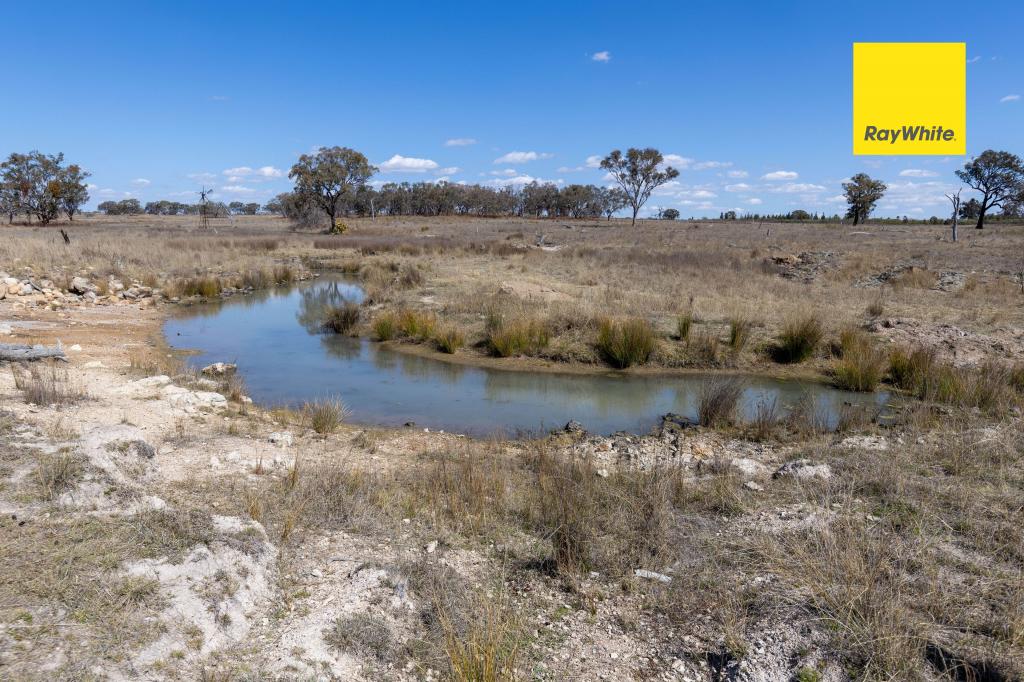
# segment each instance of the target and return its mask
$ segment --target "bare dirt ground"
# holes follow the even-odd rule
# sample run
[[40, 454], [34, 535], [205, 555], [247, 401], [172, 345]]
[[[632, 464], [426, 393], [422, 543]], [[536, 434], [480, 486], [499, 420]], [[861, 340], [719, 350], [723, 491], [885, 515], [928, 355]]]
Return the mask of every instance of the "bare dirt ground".
[[[952, 246], [936, 227], [867, 228], [857, 235], [811, 226], [772, 226], [756, 233], [746, 224], [623, 225], [438, 219], [357, 221], [348, 237], [295, 234], [264, 218], [198, 236], [186, 222], [139, 219], [124, 224], [103, 220], [74, 225], [70, 252], [40, 229], [15, 228], [0, 246], [0, 270], [46, 287], [0, 299], [0, 342], [63, 342], [70, 362], [0, 369], [0, 679], [654, 679], [677, 680], [1020, 679], [1024, 671], [1024, 461], [1024, 437], [1016, 397], [978, 406], [931, 399], [911, 402], [891, 427], [856, 421], [837, 434], [797, 424], [758, 435], [746, 427], [697, 428], [668, 422], [655, 435], [598, 437], [572, 431], [536, 441], [486, 442], [420, 431], [339, 427], [317, 434], [307, 414], [260, 410], [246, 402], [240, 384], [184, 371], [159, 340], [159, 324], [182, 280], [216, 275], [226, 292], [241, 296], [246, 272], [292, 267], [290, 277], [323, 265], [357, 269], [376, 296], [369, 315], [405, 308], [430, 311], [471, 336], [484, 333], [484, 304], [503, 297], [532, 315], [587, 319], [598, 312], [648, 315], [664, 333], [662, 355], [686, 352], [667, 334], [690, 304], [701, 326], [722, 331], [739, 311], [755, 320], [755, 339], [728, 365], [773, 369], [763, 350], [786, 317], [813, 306], [834, 333], [854, 323], [883, 343], [934, 343], [945, 358], [965, 367], [1019, 357], [1022, 299], [1014, 279], [1021, 228], [1000, 226]], [[594, 365], [587, 324], [554, 334], [560, 352], [522, 361]], [[66, 291], [74, 275], [105, 284], [94, 300]], [[405, 283], [375, 275], [414, 266], [423, 279]], [[821, 348], [811, 368], [826, 372], [832, 359]], [[490, 362], [471, 342], [458, 355]], [[882, 314], [864, 312], [881, 298]], [[120, 296], [112, 280], [138, 297]]]

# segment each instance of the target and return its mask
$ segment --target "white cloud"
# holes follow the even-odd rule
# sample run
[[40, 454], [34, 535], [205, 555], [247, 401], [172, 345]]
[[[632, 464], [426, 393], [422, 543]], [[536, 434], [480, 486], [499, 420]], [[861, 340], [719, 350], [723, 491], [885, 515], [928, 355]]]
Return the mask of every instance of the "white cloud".
[[905, 177], [915, 177], [920, 178], [931, 177], [935, 177], [939, 174], [933, 171], [922, 169], [905, 169], [900, 172], [898, 176]]
[[462, 169], [452, 166], [454, 167], [448, 167], [442, 168], [436, 171], [439, 175], [446, 176], [450, 176], [457, 173]]
[[251, 188], [239, 185], [226, 185], [228, 186], [220, 187], [220, 191], [225, 193], [242, 194], [249, 194], [255, 192], [255, 190]]
[[981, 60], [981, 56], [975, 56], [975, 57], [967, 59], [967, 64], [972, 64], [977, 62]]
[[190, 179], [204, 181], [208, 182], [213, 180], [217, 177], [215, 174], [206, 172], [202, 172], [198, 173], [193, 173], [186, 175]]
[[434, 160], [409, 157], [405, 157], [395, 154], [392, 158], [378, 165], [382, 172], [402, 172], [419, 173], [437, 169], [439, 166]]
[[458, 146], [470, 146], [476, 144], [477, 140], [473, 138], [452, 138], [445, 141], [444, 145], [449, 147]]
[[1011, 94], [1006, 96], [1005, 96], [1000, 99], [1000, 103], [1006, 103], [1015, 101], [1019, 101], [1022, 97], [1018, 94]]
[[533, 151], [524, 152], [518, 151], [514, 151], [505, 154], [494, 161], [495, 164], [508, 163], [523, 163], [540, 159], [545, 159], [552, 158], [554, 154], [548, 153], [540, 153]]
[[785, 193], [796, 193], [809, 194], [827, 190], [824, 186], [816, 184], [806, 183], [787, 183], [770, 191]]
[[716, 194], [710, 191], [701, 189], [703, 190], [696, 190], [685, 192], [683, 193], [690, 197], [698, 199], [709, 199], [718, 197]]
[[594, 61], [608, 63], [611, 59], [611, 55], [609, 51], [600, 51], [593, 54], [591, 58]]
[[552, 180], [523, 174], [507, 178], [489, 180], [486, 184], [500, 187], [504, 187], [510, 185], [520, 186], [528, 184], [532, 182], [537, 182], [541, 184], [552, 183], [559, 185], [565, 184], [562, 179]]
[[741, 170], [732, 170], [728, 171], [726, 175], [730, 178], [738, 179], [747, 178], [749, 174], [747, 171]]
[[747, 203], [751, 205], [760, 205], [763, 203], [761, 199], [754, 197], [747, 200]]
[[741, 192], [750, 190], [752, 188], [749, 184], [745, 183], [737, 183], [733, 184], [725, 185], [725, 190], [728, 192]]
[[488, 172], [489, 175], [496, 176], [503, 176], [512, 177], [517, 175], [519, 173], [515, 169], [510, 168], [506, 169], [494, 170]]
[[762, 179], [771, 181], [782, 180], [792, 180], [798, 178], [798, 173], [791, 171], [783, 171], [781, 170], [768, 173], [762, 176]]
[[136, 178], [131, 181], [132, 184], [139, 186], [147, 186], [151, 184], [151, 181], [145, 178]]
[[710, 161], [703, 161], [693, 164], [692, 169], [695, 170], [700, 170], [722, 168], [726, 168], [732, 166], [732, 162]]
[[591, 155], [586, 158], [585, 166], [588, 168], [599, 168], [603, 157], [599, 155]]
[[688, 168], [690, 164], [694, 162], [694, 159], [675, 154], [667, 154], [662, 158], [664, 159], [663, 163], [674, 167], [677, 169], [684, 169]]
[[237, 182], [242, 178], [267, 179], [280, 178], [284, 176], [284, 172], [272, 166], [266, 165], [255, 169], [247, 166], [243, 166], [225, 169], [222, 173], [222, 175], [228, 176], [229, 182]]

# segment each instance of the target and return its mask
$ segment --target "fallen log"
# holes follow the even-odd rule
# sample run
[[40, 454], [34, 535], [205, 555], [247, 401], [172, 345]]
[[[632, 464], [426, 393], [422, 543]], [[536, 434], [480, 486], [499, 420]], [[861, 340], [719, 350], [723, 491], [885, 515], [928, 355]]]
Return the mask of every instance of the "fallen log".
[[49, 358], [53, 358], [58, 360], [67, 361], [62, 345], [58, 342], [56, 346], [50, 347], [40, 344], [33, 345], [19, 344], [10, 344], [0, 343], [0, 361], [6, 360], [7, 361], [18, 362], [39, 360]]

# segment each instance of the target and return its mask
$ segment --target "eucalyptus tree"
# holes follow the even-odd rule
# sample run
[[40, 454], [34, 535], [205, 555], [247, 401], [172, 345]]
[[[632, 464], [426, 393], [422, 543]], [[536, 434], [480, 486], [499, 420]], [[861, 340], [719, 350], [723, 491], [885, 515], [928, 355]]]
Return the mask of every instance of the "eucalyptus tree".
[[841, 184], [849, 207], [846, 214], [848, 218], [853, 218], [853, 225], [857, 225], [866, 220], [877, 203], [882, 197], [887, 189], [887, 185], [883, 181], [873, 179], [865, 173], [858, 173], [851, 178], [849, 182]]
[[314, 154], [303, 154], [289, 172], [289, 176], [295, 183], [294, 193], [308, 200], [320, 208], [330, 218], [330, 231], [336, 230], [336, 216], [339, 210], [343, 210], [343, 202], [354, 198], [356, 191], [365, 184], [376, 173], [377, 168], [371, 165], [362, 153], [349, 148], [335, 146], [330, 148], [322, 147]]
[[983, 229], [986, 212], [993, 208], [999, 208], [1019, 194], [1024, 186], [1024, 163], [1017, 155], [1004, 151], [987, 150], [965, 164], [963, 169], [954, 171], [960, 180], [981, 194], [978, 211], [976, 229]]
[[86, 181], [91, 175], [75, 163], [59, 170], [56, 180], [58, 184], [58, 199], [60, 206], [68, 217], [69, 221], [73, 221], [73, 216], [89, 199], [88, 189]]
[[679, 175], [679, 171], [669, 165], [662, 168], [664, 157], [657, 149], [651, 148], [639, 149], [630, 147], [624, 156], [620, 150], [614, 150], [601, 161], [601, 167], [609, 172], [621, 190], [625, 193], [628, 203], [632, 208], [632, 223], [635, 227], [636, 215], [656, 188], [670, 181]]

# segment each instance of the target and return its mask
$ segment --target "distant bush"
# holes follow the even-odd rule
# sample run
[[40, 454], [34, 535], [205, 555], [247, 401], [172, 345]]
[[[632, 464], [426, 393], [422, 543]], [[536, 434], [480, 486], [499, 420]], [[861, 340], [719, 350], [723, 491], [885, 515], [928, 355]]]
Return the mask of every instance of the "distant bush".
[[814, 314], [785, 323], [773, 353], [777, 362], [788, 363], [799, 363], [809, 358], [814, 354], [824, 335], [824, 330], [821, 322]]
[[597, 348], [604, 359], [610, 364], [620, 369], [635, 365], [642, 365], [648, 361], [656, 346], [656, 338], [653, 328], [647, 320], [633, 318], [618, 322], [607, 319], [599, 321]]
[[222, 284], [219, 278], [214, 276], [202, 276], [186, 279], [180, 285], [181, 295], [186, 297], [193, 296], [200, 296], [204, 298], [214, 298], [220, 296], [222, 289]]

